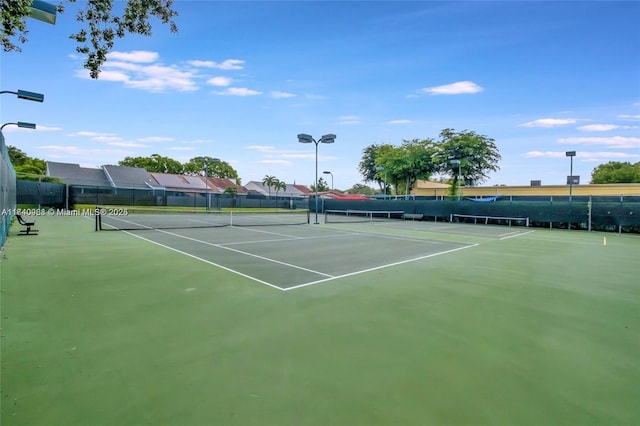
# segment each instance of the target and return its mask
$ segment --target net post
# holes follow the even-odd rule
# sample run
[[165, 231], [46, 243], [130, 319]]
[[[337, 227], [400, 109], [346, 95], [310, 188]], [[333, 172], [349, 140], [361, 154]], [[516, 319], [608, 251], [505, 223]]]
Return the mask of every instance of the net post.
[[96, 232], [102, 229], [101, 222], [101, 215], [97, 207], [96, 208], [94, 213], [95, 217], [95, 230]]

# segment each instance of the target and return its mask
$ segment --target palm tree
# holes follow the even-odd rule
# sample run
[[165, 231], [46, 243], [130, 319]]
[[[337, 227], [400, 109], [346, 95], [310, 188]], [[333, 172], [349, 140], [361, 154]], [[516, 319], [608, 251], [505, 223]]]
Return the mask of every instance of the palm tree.
[[265, 175], [265, 176], [262, 181], [262, 184], [267, 186], [268, 188], [269, 198], [270, 196], [271, 187], [275, 186], [276, 182], [278, 182], [278, 179], [274, 176], [269, 175]]
[[274, 183], [274, 187], [276, 191], [276, 200], [278, 195], [279, 190], [286, 190], [287, 186], [287, 184], [283, 181], [276, 179], [276, 182]]

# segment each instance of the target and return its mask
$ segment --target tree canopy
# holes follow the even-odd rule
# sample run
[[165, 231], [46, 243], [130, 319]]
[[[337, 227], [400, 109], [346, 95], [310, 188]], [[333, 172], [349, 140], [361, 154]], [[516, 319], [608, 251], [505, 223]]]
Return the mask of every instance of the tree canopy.
[[592, 176], [591, 183], [596, 184], [627, 183], [640, 183], [640, 162], [633, 164], [629, 162], [621, 162], [611, 161], [605, 164], [601, 164], [594, 168], [591, 175]]
[[44, 160], [37, 158], [28, 156], [26, 153], [14, 146], [7, 146], [10, 161], [14, 168], [18, 177], [21, 179], [47, 181], [57, 181], [57, 179], [55, 178], [44, 176], [46, 173], [46, 163]]
[[[422, 140], [416, 139], [404, 140], [400, 146], [394, 146], [386, 143], [370, 145], [364, 149], [362, 159], [359, 165], [359, 171], [363, 177], [365, 182], [376, 182], [381, 183], [385, 181], [393, 185], [396, 194], [402, 192], [409, 193], [417, 181], [428, 179], [435, 173], [451, 176], [453, 192], [458, 186], [458, 179], [475, 184], [483, 182], [488, 177], [488, 173], [499, 169], [498, 162], [501, 158], [494, 140], [486, 136], [470, 131], [457, 132], [452, 129], [443, 129], [438, 140], [426, 139]], [[457, 163], [452, 163], [451, 160], [460, 160], [460, 169]]]
[[[81, 3], [84, 7], [77, 13], [76, 20], [82, 25], [78, 32], [69, 36], [78, 43], [76, 51], [85, 57], [84, 67], [88, 69], [92, 78], [97, 79], [108, 54], [113, 48], [117, 38], [122, 38], [129, 34], [137, 34], [147, 36], [152, 34], [152, 18], [158, 19], [164, 24], [168, 24], [172, 33], [178, 32], [178, 28], [173, 19], [179, 14], [172, 8], [174, 0], [128, 0], [124, 2], [115, 2], [111, 0], [87, 0]], [[30, 13], [32, 0], [8, 0], [3, 2], [0, 17], [3, 29], [0, 41], [5, 52], [21, 51], [20, 44], [27, 43], [27, 19]], [[58, 5], [57, 10], [60, 14], [64, 11], [63, 5]], [[114, 10], [114, 5], [118, 5], [118, 11]], [[76, 0], [66, 0], [71, 3]]]
[[[328, 191], [331, 189], [330, 188], [328, 184], [323, 177], [319, 177], [318, 182], [317, 191], [320, 192]], [[310, 189], [313, 193], [314, 192], [316, 191], [316, 187], [314, 183], [310, 185]]]
[[[436, 152], [434, 159], [439, 165], [438, 172], [453, 176], [453, 186], [457, 188], [459, 179], [466, 183], [476, 184], [484, 182], [488, 177], [488, 172], [499, 170], [498, 162], [501, 158], [494, 139], [466, 130], [459, 132], [448, 128], [441, 131], [440, 138], [436, 143]], [[455, 159], [460, 161], [460, 165], [450, 162]], [[457, 175], [460, 170], [460, 176]]]
[[191, 158], [188, 162], [184, 163], [184, 171], [183, 173], [187, 175], [198, 176], [206, 174], [209, 177], [226, 178], [235, 180], [238, 185], [239, 183], [239, 177], [237, 171], [230, 165], [227, 162], [208, 156], [198, 157]]
[[162, 156], [158, 154], [153, 154], [148, 157], [127, 157], [118, 163], [121, 166], [138, 167], [143, 168], [149, 172], [162, 173], [182, 174], [184, 171], [184, 166], [179, 162], [171, 158]]

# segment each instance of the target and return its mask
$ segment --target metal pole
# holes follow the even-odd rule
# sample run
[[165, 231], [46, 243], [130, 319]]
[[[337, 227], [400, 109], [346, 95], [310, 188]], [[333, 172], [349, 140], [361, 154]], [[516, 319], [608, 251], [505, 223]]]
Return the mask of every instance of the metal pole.
[[315, 220], [314, 224], [318, 224], [318, 169], [318, 145], [320, 141], [315, 141], [314, 139], [315, 147]]
[[572, 200], [572, 193], [573, 175], [573, 171], [572, 173], [573, 165], [573, 156], [571, 156], [570, 159], [570, 185], [569, 202], [573, 201]]

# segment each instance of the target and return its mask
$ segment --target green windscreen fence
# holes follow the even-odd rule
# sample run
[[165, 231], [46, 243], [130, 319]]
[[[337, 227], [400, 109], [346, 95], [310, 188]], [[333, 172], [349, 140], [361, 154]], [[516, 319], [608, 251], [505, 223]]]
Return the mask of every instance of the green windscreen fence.
[[10, 160], [7, 148], [5, 144], [4, 136], [0, 132], [0, 211], [1, 215], [0, 220], [0, 247], [3, 246], [9, 231], [9, 227], [15, 211], [16, 205], [16, 175]]
[[58, 183], [29, 180], [21, 179], [17, 179], [16, 183], [17, 199], [17, 204], [42, 207], [49, 207], [62, 208], [66, 207], [66, 185]]
[[[482, 201], [471, 199], [410, 199], [366, 200], [360, 201], [323, 199], [320, 205], [321, 211], [332, 210], [389, 211], [402, 211], [414, 221], [417, 217], [423, 220], [440, 221], [453, 221], [477, 223], [514, 224], [527, 224], [534, 227], [563, 228], [605, 231], [640, 232], [640, 196], [597, 197], [581, 196], [570, 199], [566, 197], [504, 197], [488, 201]], [[313, 211], [314, 203], [311, 199], [308, 207]]]
[[69, 189], [69, 202], [70, 206], [83, 205], [138, 206], [154, 206], [179, 207], [199, 209], [205, 208], [217, 210], [239, 208], [268, 208], [291, 209], [307, 209], [307, 199], [302, 197], [278, 196], [266, 196], [247, 194], [231, 194], [204, 192], [173, 191], [164, 189], [121, 188], [73, 185]]

